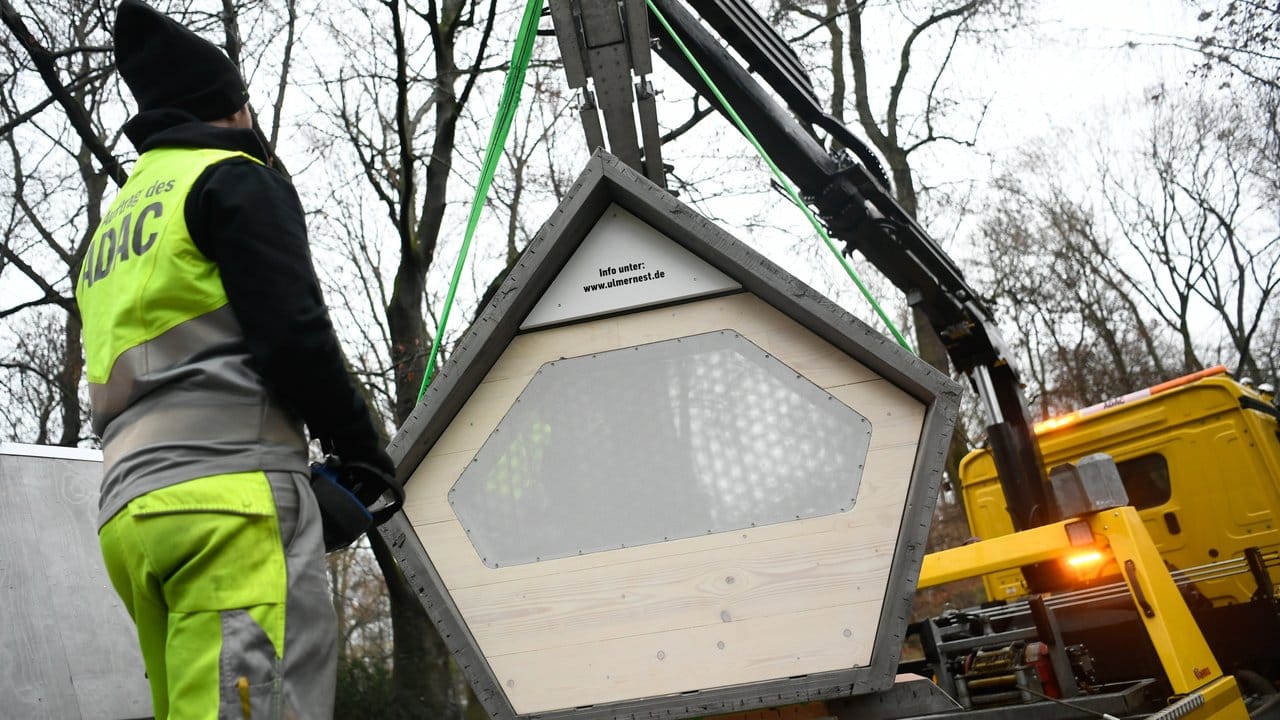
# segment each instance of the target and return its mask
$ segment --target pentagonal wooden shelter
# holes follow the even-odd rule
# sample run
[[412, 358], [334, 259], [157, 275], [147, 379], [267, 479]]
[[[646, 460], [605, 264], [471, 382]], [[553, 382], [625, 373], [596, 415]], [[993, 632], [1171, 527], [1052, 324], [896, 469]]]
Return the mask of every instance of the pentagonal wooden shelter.
[[959, 393], [955, 384], [607, 154], [597, 152], [552, 218], [545, 223], [390, 446], [408, 486], [404, 512], [382, 528], [401, 566], [492, 717], [681, 717], [875, 691], [892, 684]]

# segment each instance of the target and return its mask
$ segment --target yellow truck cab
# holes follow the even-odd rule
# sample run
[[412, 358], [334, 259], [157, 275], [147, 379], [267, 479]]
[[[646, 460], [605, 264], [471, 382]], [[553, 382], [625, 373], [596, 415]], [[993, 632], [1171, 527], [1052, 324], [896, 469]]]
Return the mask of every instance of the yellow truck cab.
[[[1246, 548], [1275, 551], [1280, 543], [1280, 441], [1274, 397], [1233, 380], [1221, 365], [1043, 422], [1035, 427], [1047, 470], [1099, 452], [1113, 456], [1130, 500], [1174, 575], [1194, 582], [1196, 591], [1215, 606], [1246, 602], [1259, 587], [1243, 565]], [[980, 540], [1014, 532], [989, 448], [978, 449], [961, 460], [960, 479], [971, 531]], [[991, 600], [1016, 598], [1028, 592], [1022, 573], [1017, 569], [983, 576], [986, 592]], [[1081, 562], [1063, 563], [1062, 572], [1087, 585], [1118, 572], [1081, 556]], [[1280, 573], [1273, 567], [1269, 574], [1273, 585], [1280, 581]]]

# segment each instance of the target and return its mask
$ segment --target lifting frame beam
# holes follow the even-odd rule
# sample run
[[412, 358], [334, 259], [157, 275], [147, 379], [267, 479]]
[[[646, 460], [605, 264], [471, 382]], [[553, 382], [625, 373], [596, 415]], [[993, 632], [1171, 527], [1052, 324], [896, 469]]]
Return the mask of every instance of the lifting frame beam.
[[1226, 720], [1247, 720], [1248, 714], [1234, 678], [1224, 675], [1134, 507], [1122, 507], [926, 555], [917, 587], [921, 589], [971, 577], [1055, 559], [1092, 549], [1110, 556], [1121, 573], [1174, 692], [1181, 698], [1156, 716]]

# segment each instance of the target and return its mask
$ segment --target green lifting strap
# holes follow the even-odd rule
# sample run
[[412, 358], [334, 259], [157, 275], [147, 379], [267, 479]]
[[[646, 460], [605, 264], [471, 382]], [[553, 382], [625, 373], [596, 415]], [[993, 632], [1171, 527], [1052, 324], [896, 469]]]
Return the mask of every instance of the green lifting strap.
[[899, 344], [910, 352], [914, 351], [839, 250], [811, 210], [801, 199], [789, 180], [782, 173], [717, 87], [670, 25], [665, 17], [652, 0], [646, 0], [647, 6], [676, 44], [741, 132], [748, 140], [771, 170], [780, 185], [795, 205], [800, 208], [816, 231]]
[[[487, 147], [479, 183], [476, 189], [465, 233], [446, 298], [439, 326], [435, 335], [418, 398], [420, 403], [435, 372], [441, 339], [445, 331], [465, 261], [499, 158], [517, 109], [542, 7], [542, 0], [528, 0], [515, 45], [498, 112]], [[900, 345], [909, 351], [914, 351], [840, 252], [828, 234], [788, 180], [779, 169], [668, 23], [652, 0], [646, 0], [649, 9], [663, 26], [741, 131], [769, 167], [794, 204], [802, 210], [815, 230]]]
[[503, 148], [519, 104], [527, 67], [530, 59], [542, 9], [542, 0], [528, 0], [516, 40], [497, 115], [487, 146], [479, 182], [476, 188], [468, 221], [446, 298], [439, 325], [435, 335], [417, 401], [420, 403], [435, 372], [441, 339], [444, 334], [468, 251]]

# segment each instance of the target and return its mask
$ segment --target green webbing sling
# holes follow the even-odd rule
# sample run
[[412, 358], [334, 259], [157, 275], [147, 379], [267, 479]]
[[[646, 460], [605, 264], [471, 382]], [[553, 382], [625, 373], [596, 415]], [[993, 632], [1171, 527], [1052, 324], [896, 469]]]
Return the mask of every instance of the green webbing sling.
[[445, 333], [449, 316], [468, 251], [506, 140], [518, 106], [542, 8], [542, 0], [527, 0], [525, 11], [516, 40], [497, 115], [487, 146], [481, 173], [474, 196], [464, 236], [445, 301], [439, 325], [436, 331], [418, 398], [420, 403], [435, 370], [441, 339]]
[[836, 246], [824, 228], [801, 198], [790, 182], [782, 173], [714, 83], [684, 43], [676, 34], [664, 16], [652, 0], [646, 0], [647, 6], [673, 40], [741, 132], [748, 140], [771, 170], [780, 185], [795, 205], [802, 210], [813, 227], [899, 344], [910, 352], [914, 351], [884, 311]]
[[[418, 400], [420, 402], [434, 374], [441, 340], [445, 330], [467, 253], [503, 147], [516, 111], [541, 12], [542, 0], [528, 0], [515, 45], [498, 112], [486, 151], [480, 179], [474, 196], [466, 230], [447, 295], [439, 326], [434, 338]], [[909, 351], [914, 351], [843, 256], [820, 223], [712, 81], [651, 0], [646, 0], [648, 7], [678, 46], [744, 135], [769, 167], [794, 204], [802, 210], [811, 224], [900, 345]]]

